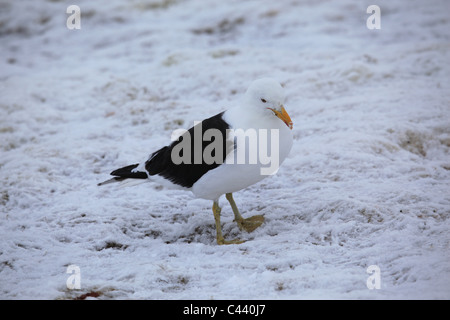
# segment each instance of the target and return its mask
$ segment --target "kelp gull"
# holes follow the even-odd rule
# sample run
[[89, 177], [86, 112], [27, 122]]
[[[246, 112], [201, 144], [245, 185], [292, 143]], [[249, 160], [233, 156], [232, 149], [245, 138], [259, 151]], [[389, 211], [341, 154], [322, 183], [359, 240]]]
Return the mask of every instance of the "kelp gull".
[[[241, 104], [202, 121], [187, 130], [169, 145], [153, 152], [146, 162], [131, 165], [115, 170], [110, 174], [115, 177], [98, 185], [129, 179], [150, 179], [157, 174], [176, 185], [192, 191], [196, 197], [214, 201], [212, 208], [215, 220], [218, 244], [235, 244], [244, 242], [239, 239], [225, 240], [222, 234], [220, 219], [219, 197], [225, 194], [235, 215], [235, 220], [241, 230], [252, 231], [261, 225], [264, 220], [263, 216], [258, 215], [245, 219], [241, 216], [231, 194], [256, 183], [275, 172], [288, 155], [292, 146], [292, 122], [283, 105], [285, 100], [284, 90], [278, 82], [269, 78], [255, 80], [249, 87]], [[269, 168], [267, 159], [272, 160]], [[270, 154], [271, 158], [266, 157]]]

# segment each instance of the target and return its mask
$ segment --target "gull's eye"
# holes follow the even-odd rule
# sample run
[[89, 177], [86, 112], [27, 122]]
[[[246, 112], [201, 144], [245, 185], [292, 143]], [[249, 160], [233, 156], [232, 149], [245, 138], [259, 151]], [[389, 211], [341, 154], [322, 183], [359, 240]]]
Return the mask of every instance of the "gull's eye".
[[268, 102], [264, 99], [262, 98], [261, 98], [261, 101], [264, 103]]

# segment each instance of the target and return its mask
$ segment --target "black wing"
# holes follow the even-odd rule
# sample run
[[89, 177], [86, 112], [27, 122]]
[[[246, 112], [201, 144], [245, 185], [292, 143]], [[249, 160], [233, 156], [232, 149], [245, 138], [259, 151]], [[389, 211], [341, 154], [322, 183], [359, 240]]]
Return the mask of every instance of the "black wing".
[[[217, 167], [224, 162], [230, 142], [227, 139], [227, 131], [230, 127], [228, 123], [223, 119], [223, 112], [205, 120], [191, 128], [170, 145], [164, 147], [153, 153], [147, 161], [145, 167], [150, 175], [159, 175], [178, 185], [189, 188], [207, 172]], [[222, 138], [222, 146], [221, 159], [212, 163], [206, 163], [203, 158], [203, 153], [205, 149], [209, 144], [214, 143], [215, 140], [209, 141], [202, 140], [201, 155], [195, 154], [194, 141], [200, 141], [193, 135], [200, 133], [202, 137], [207, 129], [217, 129], [217, 134], [219, 131]], [[187, 134], [190, 138], [190, 144], [186, 143], [183, 145], [190, 148], [190, 156], [190, 160], [177, 164], [173, 162], [172, 155], [173, 148], [178, 146], [178, 148]], [[196, 127], [201, 125], [201, 130]], [[197, 161], [201, 158], [201, 162]]]

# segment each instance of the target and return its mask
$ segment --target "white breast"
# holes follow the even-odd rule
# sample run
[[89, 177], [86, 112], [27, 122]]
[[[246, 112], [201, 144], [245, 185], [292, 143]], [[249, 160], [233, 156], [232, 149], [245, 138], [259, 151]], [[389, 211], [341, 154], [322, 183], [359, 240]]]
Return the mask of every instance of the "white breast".
[[217, 199], [224, 194], [238, 191], [258, 182], [267, 177], [277, 172], [279, 167], [288, 155], [292, 146], [293, 139], [292, 132], [281, 120], [274, 116], [248, 117], [244, 114], [236, 114], [236, 109], [231, 109], [224, 114], [224, 120], [232, 125], [230, 138], [234, 140], [236, 147], [234, 151], [228, 154], [224, 163], [218, 167], [209, 171], [196, 182], [192, 187], [192, 191], [196, 197], [213, 200]]

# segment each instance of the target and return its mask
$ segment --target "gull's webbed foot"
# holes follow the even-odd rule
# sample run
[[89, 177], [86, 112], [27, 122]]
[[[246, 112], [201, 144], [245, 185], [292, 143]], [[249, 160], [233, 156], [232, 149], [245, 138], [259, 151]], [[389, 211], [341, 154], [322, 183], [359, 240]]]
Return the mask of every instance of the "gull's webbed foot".
[[239, 211], [233, 198], [232, 193], [226, 193], [226, 198], [229, 202], [232, 208], [233, 212], [235, 216], [235, 221], [237, 222], [238, 226], [241, 231], [244, 230], [248, 232], [252, 232], [260, 226], [261, 226], [264, 221], [264, 217], [261, 215], [256, 215], [249, 218], [244, 219], [239, 212]]
[[225, 240], [222, 236], [221, 238], [217, 238], [217, 243], [220, 245], [224, 245], [237, 244], [241, 244], [245, 242], [245, 240], [236, 239], [230, 240]]
[[260, 226], [262, 225], [262, 224], [265, 220], [263, 216], [261, 215], [256, 215], [245, 219], [239, 220], [236, 221], [240, 230], [244, 230], [248, 232], [252, 232]]

